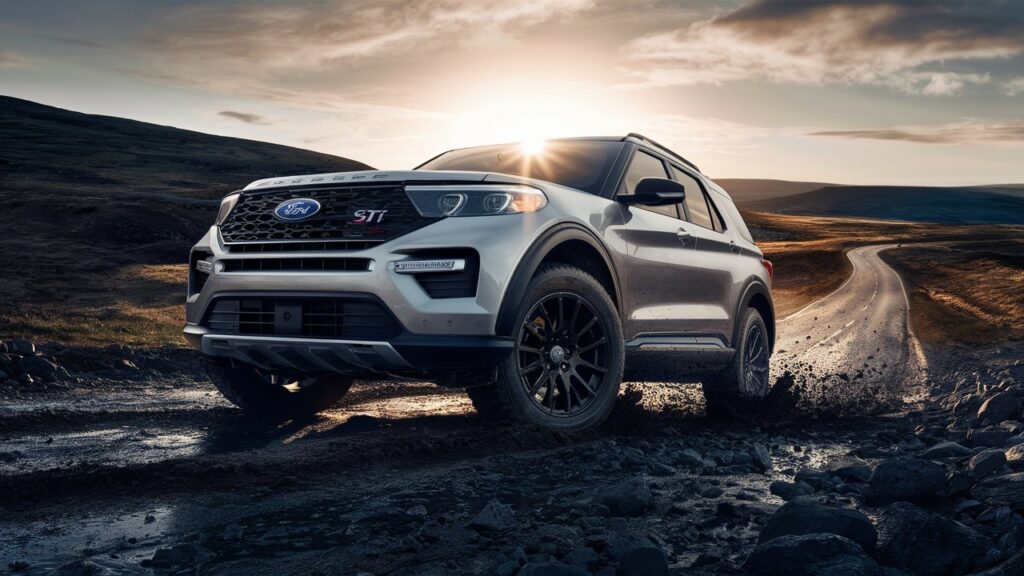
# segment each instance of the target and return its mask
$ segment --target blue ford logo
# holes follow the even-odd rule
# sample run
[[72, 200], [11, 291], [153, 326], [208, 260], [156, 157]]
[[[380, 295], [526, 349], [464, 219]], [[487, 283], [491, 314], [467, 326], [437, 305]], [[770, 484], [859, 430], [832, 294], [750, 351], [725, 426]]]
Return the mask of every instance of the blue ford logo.
[[313, 199], [305, 198], [297, 198], [284, 201], [275, 208], [274, 213], [277, 218], [284, 221], [299, 221], [307, 219], [317, 214], [320, 210], [321, 206], [319, 202]]

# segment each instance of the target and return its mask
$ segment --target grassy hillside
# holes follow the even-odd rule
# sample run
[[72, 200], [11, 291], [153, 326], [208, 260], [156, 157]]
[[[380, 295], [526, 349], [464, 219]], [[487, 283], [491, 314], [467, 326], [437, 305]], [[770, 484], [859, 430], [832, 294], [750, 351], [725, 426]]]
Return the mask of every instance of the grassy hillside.
[[814, 191], [829, 186], [835, 186], [835, 184], [764, 179], [749, 179], [715, 178], [716, 182], [728, 191], [730, 195], [738, 206], [743, 207], [750, 203], [764, 200], [784, 198]]
[[5, 249], [0, 252], [0, 295], [0, 339], [17, 334], [67, 341], [145, 341], [174, 339], [183, 296], [184, 263], [190, 246], [203, 234], [214, 218], [219, 197], [254, 180], [268, 176], [365, 169], [369, 166], [352, 160], [279, 145], [211, 135], [118, 118], [77, 113], [14, 98], [0, 97], [0, 227]]

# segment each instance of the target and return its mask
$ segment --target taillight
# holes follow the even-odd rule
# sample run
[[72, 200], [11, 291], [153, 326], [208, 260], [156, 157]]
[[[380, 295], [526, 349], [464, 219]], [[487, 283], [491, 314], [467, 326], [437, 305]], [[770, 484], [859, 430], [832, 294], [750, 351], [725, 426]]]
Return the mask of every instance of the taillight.
[[762, 259], [761, 263], [768, 273], [769, 279], [773, 279], [774, 273], [774, 269], [773, 265], [770, 261], [766, 259]]

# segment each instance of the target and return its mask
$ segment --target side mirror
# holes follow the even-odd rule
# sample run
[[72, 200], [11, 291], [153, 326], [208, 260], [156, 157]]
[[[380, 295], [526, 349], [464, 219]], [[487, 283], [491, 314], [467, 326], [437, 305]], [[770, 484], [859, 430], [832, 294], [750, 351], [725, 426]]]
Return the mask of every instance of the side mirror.
[[685, 186], [678, 182], [663, 178], [642, 178], [635, 188], [633, 195], [618, 195], [615, 200], [626, 205], [636, 205], [657, 206], [668, 205], [683, 202], [685, 198]]

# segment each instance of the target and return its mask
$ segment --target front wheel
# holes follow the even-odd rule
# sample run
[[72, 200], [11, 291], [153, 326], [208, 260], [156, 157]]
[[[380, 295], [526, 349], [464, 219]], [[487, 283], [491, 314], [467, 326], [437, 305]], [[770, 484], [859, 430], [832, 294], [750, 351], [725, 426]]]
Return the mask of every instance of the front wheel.
[[729, 366], [720, 373], [717, 379], [703, 384], [708, 415], [731, 417], [753, 414], [770, 392], [770, 348], [767, 329], [761, 314], [755, 308], [748, 308], [742, 317], [735, 355]]
[[491, 385], [468, 389], [468, 394], [481, 415], [489, 418], [512, 417], [558, 431], [573, 432], [595, 428], [607, 418], [613, 407], [621, 384], [624, 360], [622, 332], [616, 307], [600, 283], [584, 271], [566, 265], [545, 265], [532, 280], [517, 312], [514, 351], [499, 367], [496, 381]]
[[308, 417], [329, 408], [342, 398], [351, 386], [353, 379], [339, 374], [327, 373], [310, 374], [295, 378], [286, 378], [228, 360], [216, 358], [210, 359], [207, 365], [207, 373], [213, 383], [227, 400], [249, 413], [270, 421], [279, 421]]

